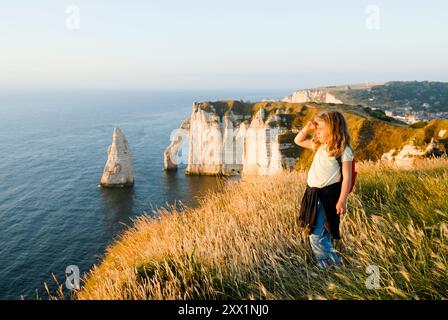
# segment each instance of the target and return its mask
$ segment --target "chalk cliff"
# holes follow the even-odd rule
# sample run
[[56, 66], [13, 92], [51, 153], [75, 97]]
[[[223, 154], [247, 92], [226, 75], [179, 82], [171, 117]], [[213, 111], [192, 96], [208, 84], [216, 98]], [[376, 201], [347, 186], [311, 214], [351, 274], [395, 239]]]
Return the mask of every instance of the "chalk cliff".
[[411, 140], [409, 144], [404, 145], [401, 149], [393, 149], [386, 153], [382, 155], [381, 160], [392, 163], [396, 167], [404, 169], [409, 169], [413, 167], [416, 158], [427, 157], [447, 157], [446, 152], [444, 153], [440, 148], [440, 141], [432, 137], [428, 145], [424, 146], [417, 146], [415, 140]]
[[315, 89], [311, 89], [299, 90], [295, 91], [290, 95], [281, 100], [285, 102], [298, 103], [308, 102], [325, 103], [329, 103], [342, 104], [343, 102], [335, 97], [328, 89], [322, 88]]
[[295, 162], [296, 158], [287, 155], [284, 151], [292, 147], [292, 143], [284, 143], [279, 141], [279, 136], [289, 131], [292, 126], [285, 121], [287, 116], [281, 109], [269, 113], [261, 105], [254, 109], [238, 101], [223, 102], [219, 101], [213, 103], [205, 102], [193, 104], [191, 116], [181, 125], [181, 130], [173, 135], [171, 142], [164, 154], [165, 170], [176, 170], [179, 161], [175, 159], [184, 138], [188, 138], [189, 144], [188, 161], [185, 174], [222, 175], [243, 175], [250, 174], [267, 175], [284, 170], [291, 170]]
[[119, 128], [115, 128], [113, 134], [112, 143], [108, 148], [108, 158], [104, 168], [103, 174], [100, 183], [101, 186], [106, 187], [126, 187], [133, 186], [134, 182], [134, 173], [130, 149], [126, 138]]

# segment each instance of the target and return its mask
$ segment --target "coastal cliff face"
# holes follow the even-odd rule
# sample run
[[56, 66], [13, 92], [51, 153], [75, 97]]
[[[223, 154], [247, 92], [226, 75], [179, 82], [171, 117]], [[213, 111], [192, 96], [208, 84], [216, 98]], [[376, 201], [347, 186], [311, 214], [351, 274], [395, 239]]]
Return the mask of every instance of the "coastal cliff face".
[[260, 108], [253, 117], [251, 114], [234, 114], [231, 109], [227, 114], [220, 116], [215, 111], [204, 111], [201, 104], [194, 104], [192, 115], [190, 119], [191, 127], [189, 138], [189, 162], [186, 170], [186, 174], [213, 174], [234, 175], [238, 174], [245, 175], [249, 174], [268, 175], [287, 169], [291, 169], [294, 161], [280, 152], [285, 145], [279, 144], [278, 135], [284, 132], [289, 128], [272, 125], [275, 121], [279, 121], [281, 117], [281, 112], [267, 116], [265, 109]]
[[[367, 112], [362, 107], [336, 104], [300, 103], [293, 103], [278, 101], [265, 101], [253, 103], [231, 100], [223, 101], [193, 103], [192, 113], [172, 135], [170, 144], [164, 152], [165, 170], [177, 170], [179, 163], [186, 164], [185, 174], [206, 175], [270, 175], [284, 170], [303, 169], [310, 165], [313, 155], [311, 150], [301, 148], [294, 143], [294, 139], [298, 132], [314, 115], [324, 110], [338, 110], [343, 112], [348, 124], [357, 160], [390, 161], [407, 167], [415, 156], [439, 155], [446, 154], [448, 142], [445, 132], [448, 132], [448, 120], [434, 120], [422, 128], [413, 128], [406, 125], [393, 123], [376, 118]], [[411, 148], [425, 151], [410, 152]], [[440, 132], [445, 133], [441, 137]]]
[[188, 134], [190, 129], [190, 118], [183, 121], [179, 129], [174, 131], [171, 137], [171, 142], [167, 149], [165, 150], [164, 155], [164, 166], [165, 170], [173, 171], [177, 170], [178, 166], [177, 156], [179, 150], [182, 146], [182, 143], [188, 138]]
[[329, 103], [342, 104], [343, 102], [338, 99], [325, 88], [317, 88], [319, 89], [314, 89], [298, 90], [294, 92], [290, 95], [281, 100], [285, 102], [296, 103], [310, 102], [323, 103]]
[[[280, 109], [270, 113], [260, 105], [256, 111], [243, 103], [238, 101], [210, 103], [206, 102], [193, 104], [191, 116], [187, 119], [181, 127], [188, 131], [188, 136], [185, 131], [176, 134], [174, 139], [165, 151], [164, 160], [166, 170], [176, 170], [179, 161], [175, 159], [183, 139], [188, 138], [189, 143], [188, 164], [185, 173], [203, 175], [269, 175], [284, 170], [291, 170], [297, 157], [290, 157], [284, 151], [293, 146], [287, 142], [283, 143], [279, 141], [279, 136], [289, 131], [291, 127], [286, 120], [287, 115]], [[189, 123], [189, 129], [186, 128], [185, 123]]]

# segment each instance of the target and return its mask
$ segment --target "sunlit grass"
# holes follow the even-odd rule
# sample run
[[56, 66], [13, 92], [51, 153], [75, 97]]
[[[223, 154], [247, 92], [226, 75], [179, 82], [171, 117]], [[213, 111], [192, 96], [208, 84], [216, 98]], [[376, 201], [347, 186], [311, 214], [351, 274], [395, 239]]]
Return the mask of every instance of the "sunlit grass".
[[[207, 193], [196, 209], [186, 208], [179, 213], [174, 207], [157, 210], [156, 215], [143, 215], [136, 219], [133, 227], [129, 229], [108, 250], [102, 263], [87, 275], [82, 289], [78, 295], [79, 299], [355, 299], [446, 299], [448, 295], [448, 199], [448, 160], [421, 160], [413, 170], [397, 170], [381, 164], [363, 163], [358, 165], [359, 174], [356, 189], [349, 199], [348, 208], [349, 212], [343, 219], [341, 226], [342, 241], [338, 245], [345, 262], [343, 266], [327, 271], [321, 271], [314, 262], [307, 239], [297, 224], [296, 217], [305, 185], [306, 174], [302, 172], [289, 172], [271, 176], [245, 177], [238, 181], [229, 181], [220, 193]], [[377, 267], [380, 273], [379, 286], [375, 288], [368, 286], [372, 279], [366, 269], [370, 265]]]

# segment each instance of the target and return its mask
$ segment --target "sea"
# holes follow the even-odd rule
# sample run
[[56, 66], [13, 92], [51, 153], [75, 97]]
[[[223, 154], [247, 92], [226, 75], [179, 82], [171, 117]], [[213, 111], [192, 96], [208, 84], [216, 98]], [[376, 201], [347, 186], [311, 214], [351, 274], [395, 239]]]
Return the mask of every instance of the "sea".
[[[106, 250], [139, 214], [155, 215], [159, 208], [179, 207], [183, 205], [194, 207], [198, 205], [198, 199], [210, 191], [219, 191], [221, 178], [210, 176], [187, 176], [183, 173], [187, 164], [181, 164], [178, 171], [166, 172], [163, 166], [163, 152], [169, 144], [172, 132], [190, 115], [193, 102], [229, 99], [242, 99], [246, 101], [257, 101], [267, 98], [278, 99], [286, 96], [288, 92], [256, 90], [77, 90], [29, 91], [0, 91], [0, 299], [46, 299], [45, 282], [52, 293], [57, 287], [56, 280], [63, 286], [68, 268], [72, 273], [75, 265], [81, 275], [100, 263]], [[101, 188], [99, 183], [107, 158], [107, 148], [111, 144], [113, 129], [120, 128], [129, 143], [134, 167], [135, 183], [134, 188]]]

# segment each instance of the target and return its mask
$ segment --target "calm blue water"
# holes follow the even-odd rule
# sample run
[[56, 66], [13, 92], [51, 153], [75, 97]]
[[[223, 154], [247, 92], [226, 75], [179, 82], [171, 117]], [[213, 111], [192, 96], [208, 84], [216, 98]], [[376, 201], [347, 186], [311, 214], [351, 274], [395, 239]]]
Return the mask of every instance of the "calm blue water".
[[[130, 225], [132, 218], [146, 212], [151, 214], [153, 209], [180, 201], [194, 207], [197, 196], [217, 186], [217, 178], [204, 176], [184, 176], [184, 166], [176, 172], [167, 173], [163, 169], [163, 152], [168, 145], [170, 134], [191, 112], [191, 106], [194, 101], [212, 100], [232, 98], [256, 101], [267, 97], [280, 99], [287, 93], [251, 92], [93, 92], [0, 93], [0, 299], [33, 299], [38, 288], [40, 296], [44, 296], [43, 283], [53, 284], [52, 271], [63, 283], [66, 265], [78, 265], [82, 274], [88, 271], [93, 264], [99, 263], [105, 249], [126, 225]], [[107, 148], [111, 141], [114, 127], [120, 127], [130, 144], [133, 159], [136, 183], [133, 189], [105, 189], [97, 187], [107, 158]]]

